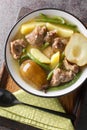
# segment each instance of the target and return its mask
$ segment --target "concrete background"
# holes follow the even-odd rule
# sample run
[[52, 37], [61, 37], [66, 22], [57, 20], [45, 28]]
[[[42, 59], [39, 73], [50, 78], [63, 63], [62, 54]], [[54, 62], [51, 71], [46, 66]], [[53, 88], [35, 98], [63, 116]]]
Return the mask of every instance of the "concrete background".
[[87, 22], [87, 0], [0, 0], [0, 67], [1, 67], [4, 61], [4, 49], [5, 43], [7, 36], [10, 31], [12, 27], [16, 22], [18, 15], [19, 12], [22, 7], [27, 7], [31, 9], [32, 10], [38, 9], [41, 8], [50, 7], [61, 9], [69, 12], [75, 15], [76, 16], [82, 21], [86, 24]]

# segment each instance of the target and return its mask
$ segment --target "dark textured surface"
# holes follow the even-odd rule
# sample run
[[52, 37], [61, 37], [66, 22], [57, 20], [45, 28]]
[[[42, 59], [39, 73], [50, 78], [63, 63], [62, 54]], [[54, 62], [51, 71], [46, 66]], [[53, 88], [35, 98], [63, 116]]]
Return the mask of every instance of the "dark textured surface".
[[[82, 105], [81, 106], [81, 110], [78, 122], [77, 121], [77, 125], [76, 130], [87, 130], [87, 85], [83, 89], [84, 94], [82, 95], [83, 97]], [[86, 84], [87, 84], [87, 80], [86, 79]]]
[[4, 48], [6, 39], [9, 32], [11, 28], [15, 23], [17, 19], [18, 14], [21, 8], [26, 6], [32, 10], [35, 10], [36, 9], [48, 7], [61, 9], [69, 12], [75, 15], [76, 16], [85, 23], [87, 23], [87, 0], [0, 0], [0, 67], [1, 67], [4, 60]]
[[1, 117], [3, 118], [0, 117], [0, 130], [41, 130], [34, 127], [31, 127], [31, 126], [19, 123], [15, 121], [9, 120], [5, 118]]

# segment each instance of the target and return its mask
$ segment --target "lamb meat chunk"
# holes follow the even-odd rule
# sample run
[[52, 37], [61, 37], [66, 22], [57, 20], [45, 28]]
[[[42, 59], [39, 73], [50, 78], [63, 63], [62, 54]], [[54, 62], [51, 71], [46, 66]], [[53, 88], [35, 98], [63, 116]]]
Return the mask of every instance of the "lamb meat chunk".
[[52, 31], [47, 32], [46, 37], [45, 35], [44, 41], [49, 43], [52, 44], [54, 39], [57, 35], [56, 30], [52, 30]]
[[79, 66], [75, 64], [70, 64], [72, 63], [68, 62], [69, 61], [65, 58], [63, 62], [64, 66], [65, 66], [66, 70], [70, 70], [74, 72], [72, 73], [78, 73], [79, 71]]
[[26, 40], [33, 46], [37, 46], [37, 47], [41, 46], [44, 42], [44, 37], [47, 31], [46, 26], [41, 26], [43, 27], [40, 26], [39, 26], [35, 27], [35, 28], [32, 32], [25, 36]]
[[13, 41], [10, 43], [10, 50], [12, 55], [14, 59], [19, 59], [22, 54], [23, 47], [24, 49], [27, 45], [27, 43], [22, 39], [18, 39]]
[[57, 86], [61, 84], [62, 83], [68, 82], [69, 81], [73, 79], [74, 77], [74, 73], [71, 71], [65, 71], [61, 69], [57, 68], [56, 68], [53, 73], [53, 74], [50, 84], [52, 86]]
[[67, 43], [67, 39], [62, 38], [58, 37], [56, 38], [55, 38], [53, 43], [52, 46], [54, 52], [60, 51], [61, 53], [63, 51]]

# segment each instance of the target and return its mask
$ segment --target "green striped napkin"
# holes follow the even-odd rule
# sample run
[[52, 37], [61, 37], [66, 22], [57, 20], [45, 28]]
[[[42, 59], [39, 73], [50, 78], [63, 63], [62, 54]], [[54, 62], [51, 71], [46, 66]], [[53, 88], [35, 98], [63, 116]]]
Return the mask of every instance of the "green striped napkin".
[[[17, 106], [13, 106], [8, 108], [0, 107], [0, 116], [2, 116], [10, 119], [13, 120], [29, 125], [33, 126], [37, 128], [39, 128], [43, 130], [74, 130], [74, 128], [70, 120], [59, 116], [55, 115], [45, 112], [39, 110], [34, 108], [28, 107], [30, 106], [20, 105], [15, 105]], [[64, 110], [59, 101], [58, 102], [58, 98], [44, 98], [36, 96], [29, 94], [22, 90], [20, 90], [14, 93], [14, 94], [19, 100], [29, 104], [35, 105], [51, 109], [56, 110], [63, 112], [64, 112]]]

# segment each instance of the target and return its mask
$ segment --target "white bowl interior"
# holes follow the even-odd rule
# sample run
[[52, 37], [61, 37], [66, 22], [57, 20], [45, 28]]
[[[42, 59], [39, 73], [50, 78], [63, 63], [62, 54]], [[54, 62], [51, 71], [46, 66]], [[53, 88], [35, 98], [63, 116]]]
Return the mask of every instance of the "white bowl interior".
[[80, 86], [86, 78], [87, 76], [87, 68], [84, 69], [83, 72], [78, 80], [72, 85], [71, 86], [61, 90], [55, 91], [50, 91], [46, 93], [45, 93], [41, 91], [36, 90], [24, 81], [21, 77], [18, 69], [18, 65], [15, 60], [14, 61], [10, 53], [10, 51], [9, 44], [12, 39], [18, 30], [20, 26], [20, 25], [24, 23], [30, 19], [31, 19], [37, 16], [41, 13], [49, 14], [50, 16], [50, 14], [53, 15], [57, 15], [62, 17], [74, 24], [78, 26], [76, 27], [78, 27], [80, 32], [84, 35], [87, 36], [87, 31], [83, 24], [76, 18], [73, 16], [63, 11], [58, 10], [54, 9], [42, 9], [44, 10], [39, 10], [28, 15], [22, 19], [15, 25], [11, 31], [9, 36], [7, 40], [6, 47], [5, 52], [6, 50], [5, 55], [6, 63], [10, 73], [15, 82], [25, 90], [28, 92], [33, 93], [33, 94], [45, 97], [51, 97], [60, 96], [70, 92], [74, 90]]

